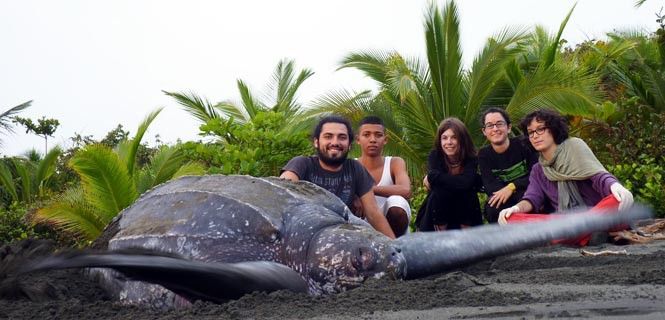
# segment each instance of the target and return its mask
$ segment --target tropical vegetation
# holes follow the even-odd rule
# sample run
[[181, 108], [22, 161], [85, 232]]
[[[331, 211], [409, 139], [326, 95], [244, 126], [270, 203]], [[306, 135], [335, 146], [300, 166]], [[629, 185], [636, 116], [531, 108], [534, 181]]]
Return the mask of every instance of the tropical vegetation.
[[[514, 120], [539, 107], [555, 108], [570, 119], [572, 134], [585, 139], [603, 164], [633, 192], [637, 200], [651, 205], [661, 217], [665, 217], [665, 94], [665, 21], [659, 14], [656, 32], [614, 31], [602, 39], [594, 39], [569, 47], [563, 36], [575, 7], [563, 18], [558, 30], [551, 32], [537, 25], [531, 29], [506, 27], [488, 39], [466, 68], [461, 48], [460, 17], [455, 1], [448, 1], [442, 9], [433, 3], [427, 9], [424, 21], [425, 49], [421, 57], [408, 57], [394, 51], [363, 50], [350, 52], [342, 58], [338, 68], [358, 70], [377, 84], [376, 88], [332, 89], [313, 101], [301, 102], [298, 97], [300, 88], [315, 73], [308, 69], [297, 69], [294, 61], [286, 59], [278, 61], [264, 95], [239, 79], [235, 85], [241, 101], [226, 100], [214, 103], [192, 92], [165, 92], [199, 123], [200, 140], [151, 147], [143, 142], [147, 129], [162, 109], [157, 109], [144, 119], [132, 137], [120, 124], [99, 141], [79, 133], [71, 138], [72, 148], [46, 147], [43, 153], [33, 149], [22, 156], [0, 158], [0, 243], [30, 237], [45, 237], [82, 244], [96, 237], [117, 214], [150, 188], [181, 175], [215, 173], [261, 176], [278, 175], [281, 168], [292, 156], [313, 153], [309, 132], [318, 117], [333, 113], [343, 115], [356, 123], [365, 115], [378, 115], [384, 119], [390, 141], [386, 153], [398, 154], [407, 160], [415, 191], [411, 206], [416, 211], [425, 194], [420, 182], [438, 123], [446, 117], [459, 117], [469, 128], [478, 147], [485, 142], [479, 128], [478, 116], [489, 106], [503, 107]], [[45, 128], [16, 115], [31, 105], [29, 101], [0, 113], [0, 134], [12, 133], [16, 124], [48, 139], [60, 123], [55, 119], [42, 118]]]
[[351, 53], [343, 59], [340, 68], [356, 68], [378, 83], [379, 91], [375, 93], [364, 91], [357, 94], [341, 91], [330, 93], [318, 101], [309, 114], [340, 113], [356, 121], [368, 114], [375, 114], [387, 119], [388, 135], [392, 142], [389, 152], [402, 155], [410, 165], [410, 172], [415, 176], [423, 176], [425, 158], [432, 146], [439, 122], [447, 117], [458, 117], [468, 126], [477, 145], [483, 142], [478, 119], [480, 113], [490, 105], [504, 107], [513, 118], [517, 119], [529, 112], [544, 106], [550, 106], [565, 114], [592, 117], [597, 104], [601, 101], [597, 87], [598, 75], [577, 67], [561, 55], [562, 34], [573, 10], [565, 17], [558, 31], [550, 36], [541, 26], [530, 32], [519, 28], [505, 28], [489, 39], [475, 57], [469, 70], [464, 69], [460, 41], [460, 22], [457, 6], [450, 0], [442, 11], [433, 3], [427, 11], [425, 22], [426, 62], [416, 58], [407, 58], [396, 52], [379, 52], [371, 50]]
[[136, 200], [141, 193], [163, 182], [180, 176], [204, 173], [204, 167], [194, 162], [185, 162], [185, 158], [179, 146], [166, 146], [159, 148], [148, 165], [142, 168], [137, 168], [137, 152], [146, 130], [162, 109], [158, 109], [147, 116], [139, 126], [134, 138], [121, 141], [114, 150], [103, 144], [87, 145], [80, 150], [68, 161], [68, 165], [76, 172], [80, 179], [80, 184], [66, 190], [49, 204], [36, 212], [33, 218], [35, 222], [45, 223], [84, 239], [92, 240], [98, 236], [104, 228], [118, 213]]

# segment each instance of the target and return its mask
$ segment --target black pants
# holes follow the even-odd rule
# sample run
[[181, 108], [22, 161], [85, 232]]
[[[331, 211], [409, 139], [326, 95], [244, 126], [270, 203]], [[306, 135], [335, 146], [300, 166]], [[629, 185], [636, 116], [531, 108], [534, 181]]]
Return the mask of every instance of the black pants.
[[434, 231], [434, 225], [446, 225], [448, 229], [458, 229], [462, 225], [467, 225], [472, 226], [482, 224], [482, 217], [476, 191], [472, 190], [466, 191], [451, 191], [447, 189], [433, 189], [428, 194], [423, 205], [418, 212], [416, 224], [420, 231]]
[[510, 198], [502, 205], [497, 208], [495, 207], [490, 207], [488, 203], [485, 204], [484, 209], [484, 216], [486, 220], [490, 223], [497, 223], [499, 214], [501, 210], [511, 207], [517, 204], [523, 197], [524, 191], [517, 191], [512, 194]]

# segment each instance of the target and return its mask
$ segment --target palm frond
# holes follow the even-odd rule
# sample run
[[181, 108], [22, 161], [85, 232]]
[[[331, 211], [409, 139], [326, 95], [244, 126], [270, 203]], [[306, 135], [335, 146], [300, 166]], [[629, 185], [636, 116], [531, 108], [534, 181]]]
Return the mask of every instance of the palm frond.
[[515, 61], [517, 55], [523, 52], [523, 48], [518, 46], [518, 42], [525, 39], [527, 35], [526, 30], [519, 28], [512, 29], [506, 28], [492, 38], [487, 41], [484, 47], [474, 60], [469, 76], [469, 83], [468, 96], [465, 113], [462, 119], [466, 124], [471, 132], [475, 132], [478, 127], [477, 122], [475, 118], [488, 97], [494, 91], [498, 84], [504, 77], [507, 65]]
[[200, 163], [196, 162], [189, 162], [179, 167], [177, 171], [172, 175], [171, 179], [175, 179], [183, 176], [192, 175], [204, 175], [206, 171], [206, 169], [204, 165]]
[[101, 145], [89, 145], [75, 154], [69, 162], [69, 165], [80, 177], [86, 199], [90, 204], [99, 210], [100, 217], [105, 221], [109, 221], [123, 209], [132, 203], [138, 196], [133, 180], [127, 168], [117, 155], [108, 147]]
[[30, 106], [32, 102], [32, 100], [26, 102], [14, 107], [9, 109], [2, 113], [0, 113], [0, 128], [1, 128], [9, 132], [14, 132], [11, 125], [11, 121], [14, 115], [22, 111]]
[[143, 185], [137, 190], [140, 194], [155, 186], [170, 180], [173, 176], [183, 164], [185, 157], [182, 151], [179, 147], [170, 147], [166, 146], [159, 149], [157, 153], [152, 158], [149, 165], [146, 169], [152, 174], [149, 175], [151, 179], [148, 184]]
[[56, 146], [50, 150], [38, 164], [34, 180], [38, 186], [39, 190], [39, 197], [43, 196], [43, 189], [47, 184], [49, 179], [55, 172], [58, 159], [62, 152], [60, 148]]
[[371, 100], [372, 96], [371, 92], [367, 90], [357, 93], [342, 89], [339, 89], [328, 93], [317, 98], [312, 102], [310, 107], [305, 113], [306, 118], [332, 114], [336, 114], [344, 117], [355, 123], [365, 116], [367, 108]]
[[650, 105], [660, 112], [665, 111], [665, 74], [656, 70], [645, 64], [640, 64], [638, 67], [640, 75], [646, 91], [646, 93], [649, 97], [648, 101]]
[[444, 116], [454, 116], [461, 117], [464, 113], [463, 92], [462, 81], [463, 77], [462, 62], [462, 52], [460, 39], [459, 20], [459, 16], [457, 7], [454, 1], [449, 1], [443, 13], [446, 53], [444, 58], [445, 62], [444, 77], [446, 90], [444, 94], [445, 108], [449, 111]]
[[349, 68], [354, 68], [359, 70], [372, 79], [380, 84], [384, 84], [386, 81], [386, 65], [388, 60], [394, 53], [375, 51], [370, 50], [368, 51], [352, 52], [343, 58], [338, 69]]
[[560, 25], [559, 29], [557, 33], [550, 43], [549, 47], [545, 50], [543, 59], [541, 59], [541, 68], [547, 69], [554, 63], [555, 59], [558, 54], [561, 43], [560, 44], [561, 37], [566, 26], [577, 4], [574, 4]]
[[611, 64], [616, 65], [616, 61], [622, 59], [620, 58], [636, 47], [637, 42], [629, 39], [622, 38], [614, 41], [611, 41], [602, 47], [597, 44], [591, 47], [594, 53], [593, 60], [590, 64], [594, 67], [594, 71], [599, 72]]
[[13, 158], [12, 163], [19, 180], [21, 188], [20, 189], [20, 200], [28, 203], [32, 202], [33, 189], [32, 178], [30, 174], [32, 170], [32, 163], [18, 158]]
[[295, 64], [293, 60], [288, 60], [284, 59], [279, 62], [268, 85], [271, 90], [275, 93], [275, 104], [272, 108], [273, 111], [282, 112], [289, 117], [294, 114], [299, 112], [300, 106], [295, 99], [296, 93], [305, 80], [306, 80], [315, 73], [308, 69], [304, 69], [299, 72], [297, 77], [294, 79]]
[[14, 180], [11, 171], [4, 162], [5, 161], [0, 161], [0, 187], [3, 187], [6, 192], [10, 195], [13, 201], [18, 201], [19, 199]]
[[417, 74], [414, 74], [400, 54], [393, 54], [387, 64], [386, 80], [385, 85], [388, 90], [401, 100], [405, 99], [411, 92], [418, 92], [419, 87], [417, 83]]
[[99, 211], [88, 203], [85, 198], [82, 187], [75, 187], [67, 190], [61, 195], [51, 204], [36, 211], [35, 215], [32, 216], [32, 220], [37, 223], [46, 223], [62, 230], [76, 234], [81, 235], [87, 239], [92, 240], [98, 237], [104, 229], [110, 220], [97, 214]]
[[163, 107], [160, 107], [148, 114], [141, 123], [137, 129], [135, 136], [130, 140], [128, 140], [128, 146], [127, 153], [123, 154], [124, 158], [121, 158], [125, 163], [127, 167], [127, 171], [131, 177], [134, 173], [134, 168], [136, 161], [136, 154], [143, 137], [145, 133], [150, 125], [163, 109]]
[[203, 123], [205, 123], [209, 120], [214, 119], [220, 117], [215, 108], [208, 100], [197, 95], [191, 92], [189, 93], [181, 93], [169, 92], [162, 90], [162, 92], [169, 96], [174, 98], [183, 108], [187, 112], [194, 117]]
[[223, 114], [224, 118], [233, 118], [235, 122], [241, 123], [245, 123], [249, 121], [250, 117], [244, 108], [233, 102], [229, 101], [223, 101], [216, 104], [215, 108], [221, 111], [221, 114]]
[[413, 149], [417, 152], [426, 155], [431, 147], [436, 134], [437, 128], [441, 119], [437, 119], [431, 109], [431, 105], [425, 104], [415, 93], [411, 93], [395, 111], [395, 115], [399, 124], [404, 128], [405, 136], [403, 138], [409, 145]]
[[597, 75], [586, 72], [580, 72], [571, 67], [554, 64], [545, 72], [541, 71], [528, 76], [519, 85], [506, 109], [512, 118], [518, 119], [530, 112], [543, 108], [554, 108], [563, 114], [590, 116], [594, 114], [593, 108], [600, 103], [600, 94], [596, 88], [598, 81]]
[[253, 96], [247, 85], [241, 80], [237, 80], [237, 85], [241, 98], [244, 111], [248, 116], [246, 119], [235, 119], [238, 121], [244, 123], [255, 117], [257, 113], [261, 111], [266, 109], [265, 105]]
[[38, 162], [42, 160], [42, 156], [39, 151], [38, 151], [34, 148], [32, 148], [22, 153], [21, 156], [28, 160], [29, 161], [34, 163]]
[[288, 118], [302, 112], [301, 106], [296, 99], [296, 95], [298, 90], [304, 82], [306, 80], [314, 74], [314, 72], [308, 69], [303, 69], [298, 75], [295, 80], [287, 86], [284, 96], [280, 96], [278, 101], [278, 105], [281, 106], [277, 111], [284, 112]]
[[279, 107], [281, 102], [285, 100], [288, 90], [289, 86], [293, 80], [294, 66], [294, 61], [284, 59], [279, 61], [272, 75], [272, 79], [268, 84], [269, 89], [275, 92], [275, 106], [272, 108], [274, 109]]
[[454, 2], [449, 1], [441, 14], [435, 3], [431, 4], [426, 14], [425, 31], [428, 64], [430, 68], [433, 98], [432, 112], [435, 119], [442, 119], [457, 113], [461, 107], [462, 84], [461, 51], [459, 39], [459, 23], [457, 7]]
[[607, 34], [608, 38], [613, 41], [622, 41], [626, 40], [630, 41], [643, 40], [647, 39], [648, 35], [648, 32], [645, 32], [644, 29], [638, 28], [627, 28], [625, 29], [616, 30]]

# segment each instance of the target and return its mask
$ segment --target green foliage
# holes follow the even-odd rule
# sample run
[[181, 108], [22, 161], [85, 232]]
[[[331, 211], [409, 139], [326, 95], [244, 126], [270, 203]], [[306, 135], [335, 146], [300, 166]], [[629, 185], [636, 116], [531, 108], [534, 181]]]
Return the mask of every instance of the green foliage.
[[15, 240], [19, 240], [34, 236], [34, 231], [30, 224], [24, 218], [26, 210], [25, 208], [14, 205], [7, 209], [0, 207], [0, 244], [3, 244], [11, 242]]
[[138, 196], [135, 186], [132, 180], [132, 176], [119, 158], [117, 154], [107, 147], [100, 145], [93, 145], [85, 148], [78, 152], [70, 161], [70, 165], [77, 173], [80, 176], [83, 189], [85, 190], [86, 198], [92, 206], [99, 210], [100, 214], [105, 217], [110, 221], [118, 212], [132, 203]]
[[622, 183], [625, 187], [633, 192], [635, 200], [652, 206], [658, 218], [665, 218], [665, 183], [663, 179], [665, 176], [665, 166], [656, 164], [654, 158], [641, 158], [638, 163], [634, 162], [627, 164], [620, 164], [608, 166], [608, 170], [616, 176]]
[[586, 140], [600, 161], [607, 165], [607, 169], [618, 178], [621, 183], [632, 192], [637, 200], [651, 205], [660, 217], [665, 217], [665, 158], [665, 113], [656, 113], [651, 107], [633, 105], [637, 100], [633, 99], [630, 105], [617, 107], [624, 110], [622, 118], [615, 120], [610, 125], [594, 126], [587, 133]]
[[15, 116], [13, 119], [14, 122], [20, 124], [26, 128], [26, 133], [31, 132], [45, 139], [45, 154], [48, 149], [47, 143], [48, 137], [52, 137], [55, 132], [60, 124], [57, 119], [52, 119], [43, 117], [37, 120], [37, 125], [31, 119]]
[[197, 162], [193, 162], [185, 163], [186, 159], [184, 152], [180, 146], [162, 146], [151, 158], [148, 165], [142, 168], [136, 178], [137, 179], [136, 186], [139, 193], [143, 193], [153, 187], [172, 179], [185, 175], [201, 175], [205, 173], [205, 166]]
[[32, 132], [37, 135], [44, 136], [50, 136], [52, 137], [60, 123], [57, 119], [48, 119], [44, 117], [37, 120], [37, 124], [33, 123], [32, 119], [23, 118], [16, 116], [13, 121], [22, 125], [26, 128], [26, 133]]
[[[118, 123], [117, 127], [107, 133], [103, 139], [98, 142], [111, 148], [117, 147], [121, 142], [129, 138], [129, 131], [125, 131], [122, 125]], [[81, 140], [85, 142], [84, 144], [91, 144], [95, 142], [89, 137], [81, 137], [76, 140]], [[74, 140], [79, 137], [76, 137], [71, 140]]]
[[74, 187], [66, 190], [61, 194], [54, 198], [52, 202], [46, 206], [38, 210], [31, 220], [36, 223], [43, 223], [52, 226], [65, 233], [86, 239], [92, 239], [96, 238], [109, 222], [110, 218], [102, 216], [99, 210], [94, 207], [86, 199], [85, 191], [80, 187]]
[[[137, 166], [142, 139], [148, 127], [162, 109], [158, 109], [147, 116], [140, 125], [133, 139], [120, 141], [115, 150], [104, 144], [87, 145], [74, 151], [68, 164], [80, 178], [81, 184], [68, 189], [47, 206], [38, 210], [34, 216], [33, 221], [46, 223], [66, 232], [90, 240], [98, 236], [109, 222], [122, 210], [134, 202], [141, 192], [179, 175], [202, 173], [204, 168], [194, 163], [185, 164], [179, 147], [164, 147], [152, 157], [153, 163], [143, 167]], [[124, 135], [119, 126], [112, 136]]]
[[145, 133], [150, 125], [163, 109], [164, 108], [158, 108], [158, 109], [150, 113], [140, 124], [134, 137], [130, 140], [122, 140], [117, 147], [117, 153], [120, 158], [127, 168], [127, 171], [130, 176], [134, 176], [134, 173], [138, 151]]
[[2, 203], [5, 207], [14, 202], [21, 202], [27, 204], [31, 203], [37, 199], [42, 199], [47, 196], [55, 186], [51, 183], [52, 177], [55, 173], [56, 164], [62, 151], [57, 147], [50, 150], [42, 160], [38, 158], [34, 160], [26, 159], [18, 157], [9, 158], [5, 158], [0, 161], [0, 189], [12, 197]]
[[585, 139], [598, 158], [602, 163], [615, 165], [635, 162], [645, 158], [654, 158], [656, 165], [665, 166], [665, 119], [665, 113], [658, 113], [648, 106], [636, 106], [632, 105], [617, 107], [625, 110], [622, 117], [602, 126], [595, 126], [585, 133]]
[[33, 210], [28, 208], [21, 204], [16, 203], [6, 208], [0, 208], [0, 245], [29, 238], [52, 239], [64, 245], [70, 244], [70, 240], [61, 238], [51, 229], [44, 225], [34, 224], [27, 218]]
[[244, 174], [256, 176], [272, 176], [279, 175], [279, 171], [292, 157], [311, 153], [312, 149], [307, 132], [303, 131], [294, 133], [283, 129], [286, 118], [283, 113], [270, 111], [258, 111], [248, 123], [237, 123], [233, 119], [225, 120], [219, 118], [210, 120], [200, 128], [204, 134], [219, 138], [219, 143], [210, 145], [189, 145], [188, 151], [197, 154], [197, 158], [211, 164], [211, 172], [227, 174]]
[[0, 186], [3, 191], [10, 196], [9, 200], [7, 204], [10, 204], [19, 200], [19, 198], [13, 176], [8, 166], [4, 162], [0, 162]]

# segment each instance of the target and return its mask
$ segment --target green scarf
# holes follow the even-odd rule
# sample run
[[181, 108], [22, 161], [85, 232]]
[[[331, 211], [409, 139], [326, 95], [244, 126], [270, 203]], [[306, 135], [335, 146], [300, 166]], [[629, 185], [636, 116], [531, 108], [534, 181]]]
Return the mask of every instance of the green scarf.
[[592, 176], [602, 172], [607, 172], [584, 141], [578, 138], [570, 137], [558, 145], [551, 160], [547, 161], [540, 154], [539, 161], [548, 180], [557, 182], [558, 192], [558, 211], [562, 211], [574, 208], [584, 208], [586, 206], [580, 194], [575, 181], [588, 179]]

